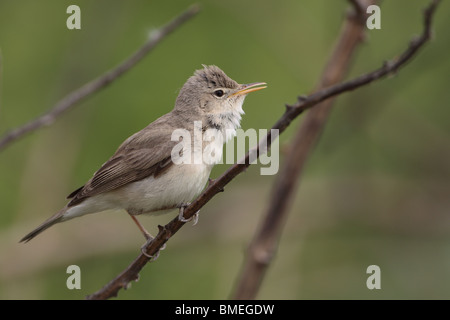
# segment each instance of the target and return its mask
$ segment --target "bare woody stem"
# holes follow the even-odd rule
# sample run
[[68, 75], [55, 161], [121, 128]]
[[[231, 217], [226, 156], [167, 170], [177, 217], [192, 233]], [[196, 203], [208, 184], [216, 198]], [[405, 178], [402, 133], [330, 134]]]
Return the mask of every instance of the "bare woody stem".
[[[315, 106], [325, 100], [348, 91], [354, 90], [391, 74], [395, 73], [415, 56], [423, 45], [430, 39], [432, 18], [438, 5], [441, 0], [432, 0], [431, 3], [424, 13], [424, 30], [420, 37], [413, 39], [407, 49], [396, 58], [391, 61], [386, 63], [380, 68], [374, 71], [360, 76], [348, 81], [322, 89], [306, 97], [301, 98], [297, 103], [287, 106], [286, 112], [283, 115], [275, 124], [271, 129], [278, 129], [281, 134], [297, 116], [306, 110]], [[245, 157], [245, 163], [233, 165], [223, 174], [217, 179], [211, 182], [204, 192], [184, 210], [184, 217], [187, 219], [191, 217], [219, 192], [223, 191], [224, 186], [226, 185], [249, 166], [250, 155], [259, 152], [260, 148], [260, 144], [248, 152]], [[127, 288], [131, 281], [138, 279], [139, 273], [142, 269], [150, 260], [147, 256], [141, 253], [123, 272], [98, 291], [87, 297], [87, 299], [106, 299], [116, 296], [121, 288]], [[163, 227], [159, 225], [159, 232], [153, 241], [145, 246], [143, 250], [149, 255], [155, 255], [164, 244], [186, 223], [179, 221], [178, 216]], [[267, 142], [262, 145], [270, 146], [271, 142], [271, 131], [265, 138]]]
[[[232, 295], [232, 299], [255, 299], [263, 279], [276, 251], [278, 239], [280, 238], [286, 219], [295, 196], [299, 178], [309, 156], [317, 142], [326, 123], [335, 99], [331, 98], [318, 104], [306, 114], [304, 119], [294, 137], [282, 169], [279, 173], [272, 189], [270, 201], [262, 222], [248, 248], [234, 294]], [[355, 9], [347, 15], [338, 40], [319, 81], [316, 91], [321, 90], [342, 80], [350, 65], [352, 57], [357, 47], [364, 38], [365, 24], [365, 11], [359, 0], [350, 1]], [[368, 4], [375, 4], [375, 0]]]
[[145, 57], [150, 52], [164, 39], [183, 24], [197, 14], [201, 8], [197, 5], [193, 5], [185, 11], [164, 26], [151, 32], [150, 36], [146, 43], [133, 54], [116, 67], [69, 94], [57, 103], [54, 107], [44, 114], [37, 118], [32, 120], [24, 125], [7, 132], [4, 136], [0, 138], [0, 152], [14, 141], [36, 130], [54, 123], [57, 118], [83, 100], [95, 93], [106, 87], [129, 70]]

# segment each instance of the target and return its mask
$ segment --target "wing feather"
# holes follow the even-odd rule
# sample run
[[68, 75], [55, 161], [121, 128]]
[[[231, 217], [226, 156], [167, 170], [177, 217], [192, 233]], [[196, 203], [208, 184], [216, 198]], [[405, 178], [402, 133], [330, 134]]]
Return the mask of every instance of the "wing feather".
[[[120, 146], [116, 152], [94, 175], [84, 186], [71, 193], [68, 198], [72, 198], [68, 205], [69, 207], [80, 203], [87, 198], [99, 194], [114, 190], [132, 182], [138, 181], [150, 176], [159, 176], [165, 173], [169, 167], [174, 164], [171, 160], [171, 154], [172, 148], [179, 142], [171, 141], [171, 130], [162, 130], [154, 126], [155, 122], [129, 138]], [[160, 117], [156, 122], [161, 121]]]

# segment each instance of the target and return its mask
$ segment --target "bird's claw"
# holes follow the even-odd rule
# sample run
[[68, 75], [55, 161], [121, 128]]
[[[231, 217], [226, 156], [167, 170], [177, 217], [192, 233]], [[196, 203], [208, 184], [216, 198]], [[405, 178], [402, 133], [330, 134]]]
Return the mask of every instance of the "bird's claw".
[[165, 249], [166, 246], [165, 242], [160, 248], [155, 255], [150, 255], [146, 252], [146, 248], [154, 239], [154, 237], [149, 237], [151, 238], [148, 238], [146, 243], [145, 244], [141, 246], [141, 253], [145, 256], [151, 260], [149, 261], [155, 261], [159, 257], [160, 251]]
[[193, 221], [193, 226], [194, 226], [198, 223], [199, 217], [199, 211], [196, 212], [192, 217], [188, 218], [189, 219], [184, 218], [184, 209], [190, 204], [180, 205], [180, 209], [178, 217], [179, 221], [186, 223], [187, 222]]

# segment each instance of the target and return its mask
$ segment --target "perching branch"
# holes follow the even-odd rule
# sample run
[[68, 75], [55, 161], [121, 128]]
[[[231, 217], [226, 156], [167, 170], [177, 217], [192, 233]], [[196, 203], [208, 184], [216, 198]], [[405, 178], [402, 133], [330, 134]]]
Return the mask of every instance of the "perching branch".
[[[304, 119], [294, 137], [288, 152], [285, 162], [274, 183], [268, 207], [262, 219], [262, 223], [256, 233], [248, 248], [232, 299], [255, 299], [268, 268], [273, 258], [286, 220], [294, 199], [301, 174], [309, 155], [317, 143], [325, 125], [334, 102], [336, 98], [330, 98], [318, 104], [306, 114]], [[359, 0], [350, 1], [354, 8], [347, 16], [342, 28], [338, 40], [319, 81], [316, 91], [321, 90], [342, 80], [349, 67], [357, 47], [364, 38], [365, 30], [365, 11]], [[376, 0], [372, 0], [367, 5], [375, 4]]]
[[164, 26], [151, 32], [150, 36], [146, 43], [131, 56], [116, 67], [69, 94], [57, 103], [54, 107], [44, 114], [37, 118], [32, 120], [24, 125], [12, 130], [4, 135], [0, 140], [0, 152], [12, 142], [22, 137], [27, 134], [43, 127], [51, 125], [62, 114], [72, 108], [78, 103], [107, 86], [134, 66], [140, 61], [165, 38], [179, 27], [198, 13], [201, 8], [197, 5], [193, 5], [185, 11]]
[[[406, 50], [398, 57], [389, 62], [385, 63], [382, 67], [374, 71], [360, 76], [348, 81], [322, 89], [306, 97], [300, 98], [298, 102], [293, 105], [288, 106], [284, 114], [275, 124], [271, 129], [278, 129], [281, 134], [297, 116], [306, 110], [329, 98], [333, 97], [348, 91], [354, 90], [386, 76], [395, 73], [415, 56], [423, 45], [430, 39], [431, 31], [431, 23], [433, 15], [440, 0], [433, 0], [424, 13], [424, 29], [422, 35], [412, 41]], [[258, 154], [261, 145], [266, 145], [269, 147], [271, 143], [271, 132], [265, 137], [267, 144], [261, 144], [250, 150], [245, 157], [245, 163], [241, 164], [239, 163], [232, 166], [216, 180], [212, 181], [202, 194], [184, 210], [184, 217], [188, 219], [191, 217], [219, 192], [223, 191], [224, 186], [250, 166], [249, 159], [256, 151]], [[150, 258], [141, 253], [125, 270], [101, 289], [95, 293], [87, 297], [87, 299], [106, 299], [116, 296], [121, 288], [127, 288], [132, 281], [138, 279], [139, 273], [145, 265], [149, 262]], [[143, 249], [147, 255], [155, 255], [160, 249], [185, 223], [181, 221], [176, 217], [165, 226], [159, 226], [159, 232], [153, 241], [146, 245]]]

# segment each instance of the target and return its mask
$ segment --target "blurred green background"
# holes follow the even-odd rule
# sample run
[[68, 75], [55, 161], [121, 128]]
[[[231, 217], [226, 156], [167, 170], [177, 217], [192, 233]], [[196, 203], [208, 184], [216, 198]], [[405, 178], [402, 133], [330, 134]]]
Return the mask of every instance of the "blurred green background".
[[[19, 245], [18, 240], [65, 204], [65, 196], [86, 182], [124, 139], [171, 109], [179, 89], [190, 75], [203, 64], [215, 64], [240, 83], [266, 81], [270, 88], [247, 97], [242, 128], [270, 128], [284, 111], [284, 103], [293, 103], [297, 95], [310, 93], [314, 88], [339, 32], [348, 4], [345, 0], [224, 1], [204, 0], [200, 14], [170, 36], [136, 67], [111, 85], [63, 116], [53, 125], [16, 142], [0, 154], [0, 299], [80, 299], [100, 288], [126, 267], [139, 252], [144, 238], [124, 212], [108, 212], [87, 216], [53, 227], [29, 243]], [[443, 1], [436, 15], [433, 39], [400, 74], [339, 97], [319, 144], [309, 160], [274, 261], [267, 274], [258, 299], [450, 299], [450, 74], [449, 1]], [[190, 5], [190, 1], [68, 1], [0, 0], [0, 44], [2, 65], [0, 77], [0, 133], [15, 127], [43, 113], [68, 93], [119, 63], [143, 43], [151, 30], [165, 23]], [[187, 225], [171, 239], [158, 261], [147, 265], [130, 290], [120, 292], [119, 299], [227, 299], [233, 290], [245, 250], [266, 208], [274, 176], [259, 176], [259, 165], [255, 165], [239, 176], [202, 209], [198, 226]], [[381, 5], [381, 30], [368, 31], [366, 42], [358, 48], [349, 76], [354, 76], [374, 69], [403, 50], [411, 38], [422, 31], [422, 11], [428, 0], [384, 0]], [[66, 9], [72, 3], [81, 7], [82, 30], [68, 30]], [[81, 290], [68, 290], [66, 268], [73, 263], [81, 267]], [[366, 268], [373, 264], [381, 267], [381, 290], [368, 290]], [[155, 234], [157, 224], [166, 224], [174, 214], [140, 219]], [[281, 137], [282, 149], [300, 123], [301, 117]], [[214, 169], [211, 177], [216, 177], [228, 167], [222, 164]]]

